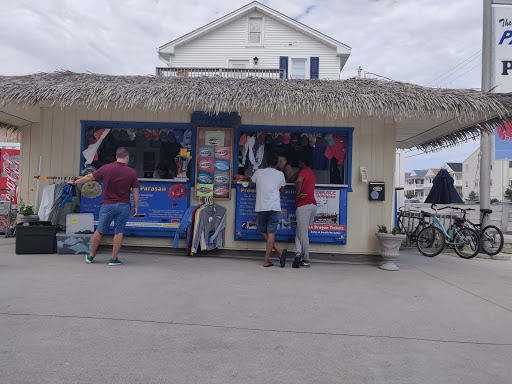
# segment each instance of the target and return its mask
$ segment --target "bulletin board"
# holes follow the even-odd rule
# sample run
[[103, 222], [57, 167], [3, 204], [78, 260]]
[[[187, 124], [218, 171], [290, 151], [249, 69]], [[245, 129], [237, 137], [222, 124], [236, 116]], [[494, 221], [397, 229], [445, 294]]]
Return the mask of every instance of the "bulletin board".
[[197, 127], [197, 143], [195, 196], [198, 198], [203, 197], [210, 197], [221, 200], [231, 200], [231, 180], [233, 157], [233, 141], [234, 133], [233, 128], [205, 127]]

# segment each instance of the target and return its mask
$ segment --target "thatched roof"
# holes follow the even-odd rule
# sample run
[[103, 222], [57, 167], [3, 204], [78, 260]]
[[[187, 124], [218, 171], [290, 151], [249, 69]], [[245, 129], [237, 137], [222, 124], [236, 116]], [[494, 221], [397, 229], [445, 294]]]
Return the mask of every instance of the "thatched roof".
[[208, 112], [235, 111], [245, 110], [272, 115], [278, 113], [283, 114], [316, 113], [333, 117], [364, 116], [390, 117], [401, 119], [427, 116], [433, 118], [455, 118], [466, 124], [463, 129], [421, 144], [420, 148], [432, 150], [443, 146], [456, 144], [460, 140], [467, 140], [483, 131], [492, 131], [494, 122], [484, 121], [496, 117], [500, 120], [510, 114], [512, 107], [511, 99], [508, 95], [488, 94], [477, 91], [428, 88], [412, 84], [371, 79], [350, 79], [341, 81], [319, 80], [287, 80], [254, 78], [240, 79], [205, 77], [196, 78], [139, 76], [118, 76], [64, 72], [42, 73], [25, 76], [0, 76], [0, 107], [13, 103], [24, 106], [48, 103], [53, 106], [82, 106], [93, 110], [113, 105], [117, 108], [143, 108], [153, 112], [174, 108], [200, 109]]

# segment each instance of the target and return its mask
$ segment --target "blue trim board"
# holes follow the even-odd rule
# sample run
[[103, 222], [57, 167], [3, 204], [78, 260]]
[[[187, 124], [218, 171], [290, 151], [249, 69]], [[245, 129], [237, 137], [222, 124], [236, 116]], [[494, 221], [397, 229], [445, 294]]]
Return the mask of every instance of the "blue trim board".
[[[346, 168], [347, 191], [352, 192], [351, 184], [352, 174], [352, 161], [353, 139], [354, 127], [334, 127], [312, 126], [285, 126], [253, 125], [242, 125], [234, 130], [234, 144], [233, 165], [238, 164], [239, 145], [238, 144], [241, 132], [253, 131], [262, 132], [289, 132], [312, 133], [337, 133], [346, 136], [348, 141], [347, 146]], [[238, 166], [233, 166], [232, 177], [238, 172]], [[232, 188], [236, 188], [236, 184], [232, 184]]]

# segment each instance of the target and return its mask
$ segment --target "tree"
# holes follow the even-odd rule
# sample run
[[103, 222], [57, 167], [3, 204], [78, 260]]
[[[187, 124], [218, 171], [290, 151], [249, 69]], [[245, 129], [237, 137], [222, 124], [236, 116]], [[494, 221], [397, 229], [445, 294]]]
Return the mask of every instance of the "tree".
[[508, 188], [507, 188], [504, 194], [505, 197], [511, 200], [512, 200], [512, 189]]
[[[475, 191], [471, 191], [468, 196], [469, 200], [472, 201], [476, 201], [478, 200], [478, 196]], [[512, 189], [511, 192], [512, 194]]]
[[415, 197], [415, 196], [414, 192], [410, 191], [409, 191], [405, 193], [405, 198], [407, 199], [411, 199]]
[[496, 198], [493, 198], [493, 200], [492, 198], [490, 202], [491, 204], [496, 203], [500, 201]]

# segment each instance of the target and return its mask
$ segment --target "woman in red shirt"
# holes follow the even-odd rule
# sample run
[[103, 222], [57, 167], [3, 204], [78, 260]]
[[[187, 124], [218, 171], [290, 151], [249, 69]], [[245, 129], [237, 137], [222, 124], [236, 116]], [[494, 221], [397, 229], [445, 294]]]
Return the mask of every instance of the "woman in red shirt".
[[306, 155], [299, 160], [299, 171], [296, 182], [296, 209], [297, 223], [295, 243], [296, 247], [296, 255], [292, 267], [297, 269], [299, 266], [310, 267], [309, 252], [309, 241], [308, 228], [314, 221], [317, 209], [317, 204], [315, 198], [315, 190], [316, 178], [310, 167], [310, 158]]

